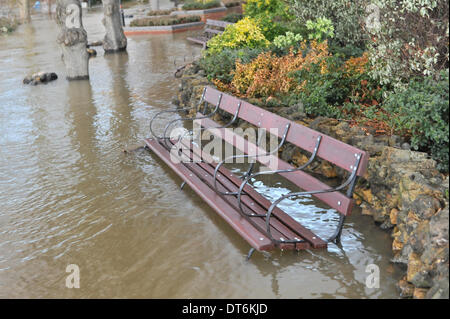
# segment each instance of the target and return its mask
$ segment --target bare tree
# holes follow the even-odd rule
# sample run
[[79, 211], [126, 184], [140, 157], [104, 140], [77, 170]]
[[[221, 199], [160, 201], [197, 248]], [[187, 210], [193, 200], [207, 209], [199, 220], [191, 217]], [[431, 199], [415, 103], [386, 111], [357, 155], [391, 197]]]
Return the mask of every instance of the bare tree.
[[20, 9], [20, 18], [23, 23], [27, 23], [30, 22], [31, 18], [30, 11], [30, 0], [18, 0]]
[[57, 0], [56, 15], [56, 20], [60, 28], [60, 33], [57, 40], [62, 50], [62, 56], [66, 69], [68, 81], [69, 80], [89, 79], [89, 56], [86, 49], [87, 45], [87, 34], [82, 23], [82, 14], [81, 5], [79, 0]]
[[103, 47], [106, 53], [122, 51], [126, 49], [127, 43], [127, 39], [124, 34], [122, 26], [122, 22], [121, 11], [119, 3], [119, 0], [103, 0], [103, 5], [104, 17], [102, 21], [104, 25], [106, 30], [106, 34], [103, 43]]
[[160, 1], [158, 0], [149, 0], [150, 8], [155, 11], [160, 9]]

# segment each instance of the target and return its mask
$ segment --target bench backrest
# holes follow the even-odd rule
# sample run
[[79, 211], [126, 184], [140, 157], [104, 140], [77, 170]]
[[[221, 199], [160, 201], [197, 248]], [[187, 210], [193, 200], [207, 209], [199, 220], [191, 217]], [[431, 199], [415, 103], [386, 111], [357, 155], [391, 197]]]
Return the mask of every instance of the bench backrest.
[[234, 115], [240, 102], [242, 103], [240, 108], [238, 117], [258, 127], [267, 129], [276, 128], [278, 137], [282, 137], [287, 124], [290, 123], [290, 127], [285, 140], [311, 153], [314, 151], [318, 137], [322, 137], [320, 145], [317, 152], [317, 156], [346, 170], [352, 172], [357, 160], [357, 156], [361, 155], [357, 173], [358, 176], [362, 176], [366, 173], [369, 156], [369, 154], [359, 149], [297, 123], [256, 106], [225, 93], [219, 91], [211, 87], [207, 87], [204, 96], [204, 100], [213, 105], [217, 105], [221, 94], [220, 109]]
[[211, 26], [212, 27], [216, 27], [222, 29], [224, 29], [229, 25], [234, 23], [224, 21], [208, 19], [206, 21], [206, 26], [207, 28]]

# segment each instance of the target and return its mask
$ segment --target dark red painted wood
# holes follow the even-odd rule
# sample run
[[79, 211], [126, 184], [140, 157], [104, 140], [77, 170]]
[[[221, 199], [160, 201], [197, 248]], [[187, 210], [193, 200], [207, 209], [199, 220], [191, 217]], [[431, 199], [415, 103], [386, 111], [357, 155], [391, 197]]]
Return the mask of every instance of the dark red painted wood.
[[[320, 190], [328, 189], [331, 187], [308, 174], [302, 171], [297, 171], [289, 173], [282, 173], [280, 175], [292, 182], [305, 191]], [[331, 207], [343, 214], [348, 216], [351, 212], [353, 207], [353, 199], [351, 199], [339, 192], [333, 192], [313, 195]], [[256, 154], [257, 146], [245, 140], [240, 136], [227, 129], [217, 129], [209, 131], [218, 135], [227, 142], [237, 147], [245, 153]], [[276, 159], [278, 166], [276, 169], [291, 169], [296, 168], [281, 159], [277, 158]], [[217, 127], [217, 123], [209, 119], [201, 119], [201, 125], [206, 128]], [[256, 158], [263, 164], [267, 164], [267, 158]], [[223, 132], [227, 130], [226, 134]]]
[[183, 164], [181, 163], [175, 164], [170, 158], [170, 153], [156, 141], [152, 139], [145, 139], [146, 145], [170, 167], [210, 206], [240, 235], [254, 248], [260, 251], [272, 250], [274, 246], [270, 239], [265, 236], [244, 218], [240, 215], [238, 211], [216, 193]]
[[[351, 166], [355, 166], [356, 160], [355, 155], [361, 155], [361, 161], [357, 172], [358, 176], [362, 176], [366, 173], [369, 155], [368, 153], [321, 133], [270, 112], [242, 100], [242, 103], [239, 114], [240, 118], [258, 127], [269, 129], [275, 129], [274, 133], [279, 137], [282, 137], [287, 124], [291, 124], [286, 140], [291, 143], [309, 152], [313, 151], [318, 137], [322, 135], [322, 140], [318, 151], [317, 156], [334, 164], [348, 171], [352, 171]], [[229, 113], [234, 114], [241, 100], [235, 97], [217, 90], [208, 86], [205, 93], [205, 100], [214, 105], [218, 104], [220, 94], [222, 94], [220, 108]]]
[[[310, 243], [313, 248], [327, 248], [327, 242], [323, 241], [320, 237], [316, 235], [311, 231], [303, 226], [279, 208], [276, 208], [271, 219], [271, 224], [282, 233], [284, 234], [284, 239], [293, 239], [297, 238], [304, 239]], [[250, 196], [243, 196], [241, 199], [244, 204], [256, 214], [266, 214], [271, 204], [272, 203], [255, 190], [248, 184], [243, 190]], [[218, 172], [223, 175], [217, 179], [231, 192], [236, 192], [239, 188], [242, 182], [243, 181], [234, 175], [222, 165]], [[203, 152], [197, 147], [191, 144], [191, 150], [196, 154], [195, 158], [200, 158], [207, 162], [198, 164], [201, 166], [212, 175], [214, 174], [214, 170], [217, 165], [209, 154]], [[296, 248], [299, 249], [306, 249], [304, 244], [298, 244]], [[250, 203], [255, 203], [259, 205], [253, 205]], [[189, 149], [188, 145], [185, 149]], [[214, 186], [212, 182], [210, 186]], [[222, 176], [227, 178], [226, 180]]]

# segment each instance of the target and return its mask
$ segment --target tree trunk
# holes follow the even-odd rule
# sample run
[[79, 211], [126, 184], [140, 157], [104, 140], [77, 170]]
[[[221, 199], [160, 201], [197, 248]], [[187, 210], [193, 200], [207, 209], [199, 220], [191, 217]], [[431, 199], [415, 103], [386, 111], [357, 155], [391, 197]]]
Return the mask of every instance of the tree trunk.
[[27, 23], [30, 22], [31, 18], [30, 11], [30, 0], [19, 0], [20, 10], [20, 18], [23, 23]]
[[149, 0], [150, 8], [153, 12], [154, 11], [160, 10], [160, 5], [159, 0]]
[[62, 50], [64, 63], [66, 68], [67, 80], [89, 79], [89, 64], [88, 66], [89, 56], [87, 50], [87, 34], [82, 25], [82, 14], [81, 5], [79, 0], [57, 0], [56, 16], [56, 20], [60, 28], [60, 33], [57, 40]]
[[122, 20], [121, 11], [119, 3], [119, 0], [103, 0], [103, 5], [104, 17], [102, 21], [104, 25], [106, 30], [106, 34], [103, 43], [103, 47], [106, 53], [116, 52], [125, 50], [127, 45], [127, 39], [124, 34], [122, 26]]

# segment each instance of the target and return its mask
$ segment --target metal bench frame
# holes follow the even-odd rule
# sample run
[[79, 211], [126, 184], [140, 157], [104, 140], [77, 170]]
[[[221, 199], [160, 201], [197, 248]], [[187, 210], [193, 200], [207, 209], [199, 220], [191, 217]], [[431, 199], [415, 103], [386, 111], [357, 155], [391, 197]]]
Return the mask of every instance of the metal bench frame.
[[[150, 132], [154, 138], [146, 140], [148, 146], [168, 163], [168, 157], [163, 152], [170, 152], [175, 148], [191, 159], [195, 156], [201, 159], [198, 165], [209, 171], [209, 175], [200, 176], [205, 172], [190, 164], [182, 164], [199, 177], [208, 187], [225, 200], [233, 199], [234, 207], [244, 219], [238, 222], [250, 221], [251, 225], [256, 218], [265, 219], [265, 231], [261, 229], [261, 219], [257, 226], [260, 233], [271, 241], [272, 246], [256, 246], [253, 239], [245, 237], [252, 246], [248, 259], [255, 249], [262, 250], [269, 250], [275, 247], [286, 248], [324, 248], [329, 241], [339, 244], [345, 217], [350, 214], [353, 206], [352, 196], [357, 179], [365, 174], [369, 157], [367, 153], [356, 148], [246, 102], [210, 87], [205, 87], [198, 105], [190, 108], [166, 110], [155, 114], [150, 122]], [[213, 158], [191, 142], [186, 146], [186, 137], [191, 138], [194, 134], [194, 130], [188, 131], [174, 139], [168, 136], [169, 128], [178, 122], [195, 121], [201, 125], [200, 132], [208, 130], [214, 134], [219, 134], [228, 128], [235, 123], [239, 118], [263, 129], [278, 128], [278, 136], [281, 140], [275, 149], [269, 152], [250, 152], [259, 148], [259, 142], [255, 145], [237, 135], [232, 135], [233, 140], [224, 140], [236, 147], [240, 146], [244, 154], [227, 157], [218, 163], [211, 164]], [[306, 195], [314, 196], [339, 212], [339, 222], [333, 234], [325, 242], [313, 235], [296, 221], [299, 225], [294, 225], [289, 217], [284, 216], [278, 205], [285, 200]], [[307, 162], [299, 167], [294, 167], [279, 159], [279, 169], [253, 173], [254, 162], [250, 163], [246, 172], [238, 182], [223, 166], [225, 162], [239, 158], [251, 159], [263, 163], [262, 158], [276, 156], [279, 150], [287, 141], [311, 153]], [[291, 192], [280, 197], [272, 203], [260, 199], [259, 205], [265, 207], [266, 213], [256, 213], [248, 208], [248, 199], [244, 207], [243, 197], [260, 195], [248, 184], [251, 179], [261, 175], [279, 174], [306, 191]], [[336, 187], [330, 187], [303, 171], [317, 158], [322, 158], [348, 171], [348, 176], [342, 184]], [[154, 122], [161, 114], [194, 110], [198, 111], [195, 117], [181, 117], [168, 122], [162, 136], [157, 135], [152, 127]], [[219, 125], [211, 119], [220, 109], [234, 116], [226, 125]], [[283, 226], [290, 227], [288, 232], [293, 238], [283, 238], [278, 230]], [[205, 195], [206, 191], [198, 188], [197, 193], [207, 199], [213, 195]], [[233, 191], [226, 190], [226, 183], [231, 185], [230, 180], [236, 185]], [[305, 231], [300, 237], [307, 235], [307, 240], [291, 235], [300, 233], [296, 230]], [[190, 185], [197, 188], [199, 181], [189, 180]], [[231, 223], [235, 229], [239, 228], [235, 221]], [[174, 169], [180, 171], [184, 169], [172, 165]], [[216, 211], [220, 211], [221, 207], [215, 206]], [[278, 220], [272, 220], [275, 213]], [[278, 239], [274, 235], [272, 231], [276, 231]], [[242, 143], [236, 143], [240, 137]], [[208, 162], [212, 167], [204, 166]], [[340, 192], [347, 189], [345, 195]], [[229, 180], [224, 181], [225, 175]]]
[[232, 24], [234, 23], [224, 21], [209, 19], [207, 19], [205, 25], [203, 36], [193, 37], [188, 37], [187, 40], [197, 44], [201, 44], [203, 46], [203, 50], [207, 48], [207, 42], [213, 37], [218, 34], [222, 34], [226, 27], [227, 26]]

